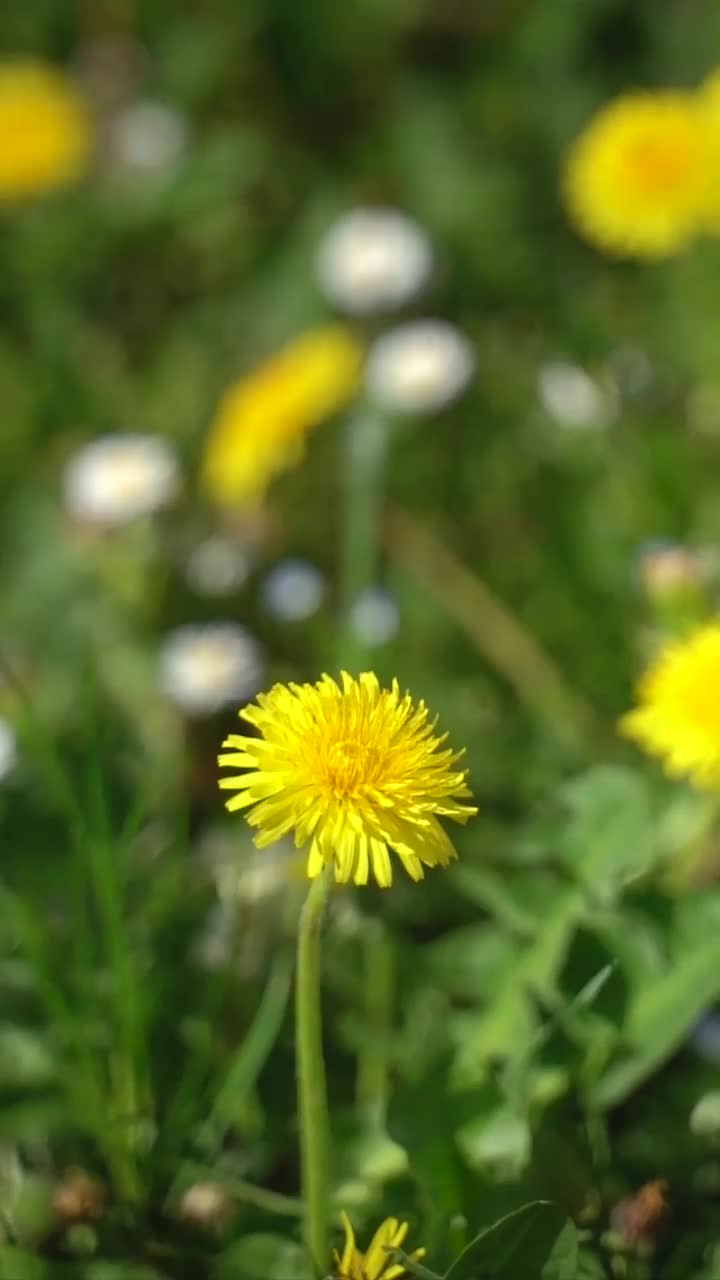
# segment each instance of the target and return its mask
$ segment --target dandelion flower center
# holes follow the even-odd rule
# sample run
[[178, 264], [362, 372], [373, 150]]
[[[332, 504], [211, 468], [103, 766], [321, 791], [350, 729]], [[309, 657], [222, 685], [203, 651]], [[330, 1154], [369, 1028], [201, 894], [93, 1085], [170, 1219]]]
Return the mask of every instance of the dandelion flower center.
[[382, 689], [374, 673], [362, 673], [356, 680], [343, 672], [341, 687], [327, 675], [314, 685], [277, 685], [239, 713], [261, 736], [229, 735], [219, 764], [241, 768], [245, 772], [220, 779], [220, 787], [237, 792], [227, 803], [228, 810], [248, 808], [248, 822], [259, 829], [254, 841], [260, 848], [293, 831], [297, 848], [309, 845], [307, 872], [311, 878], [333, 862], [337, 881], [365, 884], [371, 872], [383, 888], [392, 882], [391, 851], [397, 854], [411, 878], [421, 880], [424, 866], [445, 866], [457, 855], [438, 818], [465, 823], [476, 811], [466, 781], [466, 771], [456, 768], [460, 755], [445, 747], [423, 702], [414, 703], [409, 694], [402, 695], [396, 680], [390, 689]]
[[345, 740], [332, 745], [328, 754], [326, 769], [327, 785], [336, 798], [351, 797], [356, 798], [380, 779], [381, 773], [382, 757], [375, 746]]
[[692, 170], [691, 158], [683, 139], [674, 137], [671, 133], [659, 136], [653, 132], [635, 139], [629, 146], [623, 159], [628, 182], [635, 185], [638, 193], [650, 197], [661, 197], [689, 180]]

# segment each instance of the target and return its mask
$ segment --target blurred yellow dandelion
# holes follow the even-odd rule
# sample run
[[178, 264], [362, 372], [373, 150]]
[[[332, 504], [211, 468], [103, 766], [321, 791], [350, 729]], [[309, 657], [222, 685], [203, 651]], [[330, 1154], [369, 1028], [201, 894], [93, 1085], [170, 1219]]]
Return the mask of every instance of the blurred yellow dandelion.
[[620, 722], [621, 732], [639, 744], [646, 752], [663, 760], [666, 773], [674, 777], [688, 776], [698, 788], [720, 788], [720, 622], [703, 625], [681, 640], [672, 642], [662, 650], [641, 678], [637, 691], [637, 707], [623, 716]]
[[706, 225], [709, 232], [720, 235], [720, 68], [708, 76], [698, 91], [698, 101], [704, 113], [712, 150], [715, 179], [710, 194]]
[[620, 97], [602, 108], [570, 148], [566, 161], [563, 184], [568, 211], [578, 230], [598, 247], [612, 254], [660, 257], [685, 247], [702, 227], [718, 176], [707, 118], [697, 95], [681, 92], [635, 92]]
[[87, 168], [92, 140], [90, 117], [83, 100], [62, 73], [50, 66], [29, 60], [0, 63], [0, 200], [20, 199], [42, 194], [76, 180]]
[[[345, 1237], [342, 1253], [333, 1250], [333, 1280], [393, 1280], [406, 1274], [404, 1266], [392, 1260], [392, 1251], [401, 1247], [408, 1233], [408, 1224], [393, 1218], [386, 1219], [377, 1230], [367, 1251], [363, 1253], [357, 1249], [352, 1224], [345, 1212], [341, 1214]], [[426, 1255], [425, 1248], [417, 1248], [408, 1256], [412, 1262], [417, 1262]]]
[[376, 675], [365, 672], [355, 679], [343, 672], [341, 688], [326, 674], [315, 684], [277, 685], [239, 712], [262, 736], [229, 735], [218, 763], [248, 771], [220, 779], [220, 787], [238, 792], [225, 805], [230, 810], [251, 808], [247, 821], [259, 830], [254, 843], [263, 848], [292, 830], [297, 848], [310, 844], [306, 875], [313, 879], [327, 864], [334, 863], [336, 881], [366, 884], [371, 873], [383, 888], [392, 884], [391, 849], [414, 881], [423, 878], [423, 866], [447, 866], [457, 855], [438, 818], [449, 818], [464, 824], [474, 813], [464, 771], [456, 768], [460, 754], [442, 746], [446, 736], [438, 737], [425, 705], [401, 694], [396, 680], [390, 690], [381, 689]]
[[209, 499], [221, 506], [252, 505], [262, 500], [273, 477], [301, 461], [308, 432], [350, 402], [359, 387], [362, 351], [348, 330], [338, 324], [307, 332], [247, 376], [239, 379], [226, 390], [210, 428], [202, 470], [202, 485]]

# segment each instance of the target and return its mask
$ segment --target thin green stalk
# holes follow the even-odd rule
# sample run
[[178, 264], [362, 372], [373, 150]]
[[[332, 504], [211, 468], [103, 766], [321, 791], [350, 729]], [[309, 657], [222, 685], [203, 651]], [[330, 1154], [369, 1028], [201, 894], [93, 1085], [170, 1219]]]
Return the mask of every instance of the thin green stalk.
[[392, 1025], [395, 969], [392, 944], [382, 919], [367, 922], [364, 939], [364, 973], [366, 1030], [358, 1060], [357, 1091], [358, 1102], [365, 1109], [373, 1124], [382, 1129], [387, 1106], [388, 1084], [388, 1040]]
[[254, 1086], [279, 1034], [288, 1000], [291, 978], [290, 958], [283, 950], [276, 958], [254, 1018], [217, 1094], [209, 1116], [208, 1127], [213, 1137], [213, 1150], [220, 1146], [231, 1119]]
[[249, 1204], [268, 1213], [300, 1219], [303, 1215], [303, 1204], [301, 1200], [273, 1191], [232, 1175], [228, 1175], [214, 1164], [192, 1161], [184, 1164], [181, 1173], [175, 1181], [166, 1199], [171, 1206], [182, 1190], [194, 1181], [213, 1181], [223, 1188], [233, 1199]]
[[324, 911], [332, 883], [333, 867], [331, 863], [312, 883], [301, 913], [298, 934], [296, 992], [296, 1062], [301, 1160], [301, 1177], [304, 1206], [304, 1238], [312, 1277], [325, 1275], [328, 1258], [328, 1233], [327, 1228], [329, 1197], [328, 1163], [329, 1159], [329, 1123], [322, 1035], [320, 987], [321, 931]]
[[380, 523], [384, 498], [383, 483], [387, 450], [387, 425], [377, 411], [364, 406], [348, 420], [345, 432], [345, 508], [341, 572], [341, 627], [340, 654], [342, 663], [351, 669], [361, 665], [363, 658], [363, 646], [353, 634], [350, 624], [350, 611], [358, 595], [377, 581], [380, 546]]

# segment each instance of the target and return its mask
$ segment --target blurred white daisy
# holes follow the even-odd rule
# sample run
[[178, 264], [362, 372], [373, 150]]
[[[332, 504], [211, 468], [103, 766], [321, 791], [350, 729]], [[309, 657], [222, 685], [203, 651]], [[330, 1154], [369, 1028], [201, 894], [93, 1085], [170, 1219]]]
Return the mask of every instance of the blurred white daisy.
[[576, 428], [592, 428], [606, 425], [613, 415], [610, 400], [600, 385], [581, 368], [567, 361], [557, 360], [544, 363], [538, 372], [537, 383], [538, 398], [545, 413], [563, 427]]
[[180, 488], [180, 475], [176, 457], [168, 441], [158, 436], [128, 433], [117, 433], [100, 438], [87, 445], [71, 458], [65, 469], [63, 480], [64, 505], [71, 515], [84, 522], [110, 527], [119, 526], [164, 507], [176, 497]]
[[635, 561], [637, 578], [640, 586], [650, 598], [659, 599], [668, 596], [673, 596], [682, 591], [702, 586], [706, 576], [706, 569], [702, 556], [697, 552], [674, 541], [659, 538], [650, 540], [639, 549]]
[[259, 856], [249, 839], [246, 847], [238, 848], [237, 835], [229, 836], [225, 828], [207, 830], [197, 848], [198, 857], [214, 881], [218, 897], [222, 902], [255, 904], [287, 891], [290, 864], [297, 856], [292, 841], [278, 840]]
[[185, 567], [186, 582], [199, 594], [212, 597], [225, 595], [237, 590], [245, 583], [252, 569], [253, 559], [247, 548], [231, 537], [219, 534], [200, 541], [188, 554]]
[[325, 579], [321, 571], [310, 562], [299, 558], [289, 558], [277, 564], [268, 572], [261, 586], [262, 601], [267, 612], [278, 621], [291, 622], [304, 620], [316, 613], [322, 604], [326, 589]]
[[169, 700], [189, 715], [211, 714], [227, 706], [233, 706], [249, 699], [256, 693], [262, 681], [264, 666], [263, 652], [255, 638], [241, 625], [230, 621], [182, 625], [166, 636], [159, 658], [159, 679], [161, 688]]
[[115, 168], [138, 176], [168, 177], [176, 170], [188, 145], [190, 134], [189, 124], [184, 116], [174, 108], [164, 103], [150, 100], [139, 100], [130, 104], [117, 114], [111, 125], [108, 154]]
[[316, 271], [321, 288], [329, 300], [341, 310], [358, 315], [391, 310], [415, 297], [430, 276], [433, 259], [430, 241], [419, 225], [397, 210], [381, 207], [358, 207], [345, 214], [329, 229], [320, 242], [316, 256]]
[[653, 367], [648, 356], [642, 349], [629, 346], [622, 346], [613, 351], [608, 358], [607, 365], [609, 373], [619, 394], [628, 398], [639, 396], [651, 386], [654, 375]]
[[17, 743], [15, 733], [9, 722], [5, 718], [0, 718], [0, 781], [6, 778], [13, 770], [17, 762]]
[[357, 596], [350, 609], [350, 626], [355, 636], [361, 643], [370, 648], [382, 646], [394, 638], [399, 628], [400, 616], [396, 600], [385, 588], [374, 586], [366, 589]]
[[431, 413], [447, 406], [462, 394], [474, 374], [476, 362], [473, 347], [467, 338], [452, 324], [443, 320], [426, 319], [411, 322], [397, 327], [376, 339], [368, 353], [365, 376], [368, 394], [381, 408], [391, 413], [406, 414]]
[[192, 948], [192, 956], [200, 968], [210, 971], [216, 971], [230, 968], [236, 955], [238, 944], [238, 923], [236, 906], [227, 902], [219, 902], [212, 907]]

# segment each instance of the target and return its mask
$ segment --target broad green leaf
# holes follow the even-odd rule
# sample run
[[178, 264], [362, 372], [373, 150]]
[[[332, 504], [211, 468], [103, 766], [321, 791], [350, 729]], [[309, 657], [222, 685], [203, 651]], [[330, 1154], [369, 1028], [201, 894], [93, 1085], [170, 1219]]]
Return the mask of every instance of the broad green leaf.
[[497, 1176], [509, 1178], [518, 1175], [526, 1165], [530, 1156], [531, 1137], [528, 1121], [507, 1103], [496, 1107], [487, 1114], [475, 1117], [458, 1129], [455, 1136], [460, 1150], [469, 1166], [478, 1172], [491, 1171]]
[[608, 1107], [619, 1103], [681, 1044], [702, 1011], [720, 996], [720, 892], [716, 891], [693, 895], [675, 904], [668, 943], [670, 952], [664, 973], [655, 976], [653, 982], [636, 985], [623, 1031], [626, 1053], [609, 1067], [593, 1091], [592, 1098], [597, 1105]]
[[[567, 1280], [567, 1260], [569, 1244], [567, 1237], [559, 1244], [568, 1224], [567, 1216], [557, 1205], [548, 1201], [537, 1201], [526, 1205], [503, 1218], [477, 1236], [454, 1262], [446, 1274], [445, 1280]], [[545, 1271], [555, 1252], [554, 1264], [555, 1270]]]
[[563, 860], [580, 882], [590, 891], [596, 901], [612, 902], [626, 882], [646, 872], [659, 855], [655, 817], [648, 785], [641, 775], [619, 767], [602, 765], [592, 769], [563, 788], [562, 795], [570, 810], [570, 818], [562, 834], [561, 849]]
[[576, 1280], [578, 1265], [579, 1242], [577, 1229], [572, 1221], [568, 1219], [556, 1240], [549, 1257], [542, 1271], [542, 1280]]
[[245, 1280], [297, 1280], [307, 1271], [305, 1251], [301, 1245], [285, 1238], [267, 1233], [258, 1233], [243, 1237], [225, 1250], [217, 1260], [212, 1273], [215, 1280], [232, 1280], [240, 1276]]
[[552, 991], [555, 977], [575, 928], [588, 912], [588, 904], [584, 894], [575, 888], [566, 888], [558, 894], [553, 910], [548, 912], [534, 943], [525, 947], [514, 946], [511, 962], [493, 975], [493, 980], [476, 991], [481, 1008], [476, 1017], [466, 1016], [464, 1022], [465, 1032], [459, 1046], [456, 1064], [457, 1079], [464, 1084], [477, 1080], [489, 1058], [499, 1056], [516, 1057], [519, 1048], [528, 1052], [536, 1019], [532, 998]]

